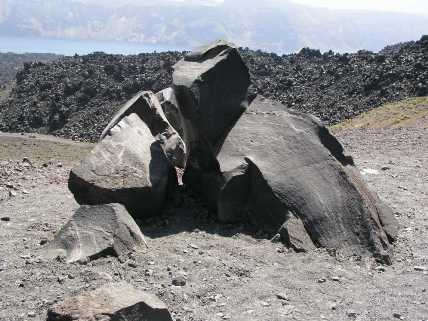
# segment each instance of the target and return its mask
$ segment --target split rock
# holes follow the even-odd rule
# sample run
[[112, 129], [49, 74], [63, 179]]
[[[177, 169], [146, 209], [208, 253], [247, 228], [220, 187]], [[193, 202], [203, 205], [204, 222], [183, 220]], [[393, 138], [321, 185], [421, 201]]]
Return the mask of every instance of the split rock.
[[78, 203], [91, 205], [113, 203], [122, 203], [133, 217], [145, 218], [158, 214], [163, 207], [169, 187], [178, 183], [174, 170], [168, 161], [161, 147], [161, 143], [154, 137], [146, 124], [141, 120], [137, 114], [133, 113], [122, 118], [95, 147], [81, 162], [78, 166], [74, 167], [70, 174], [68, 185]]
[[47, 321], [68, 321], [72, 320], [79, 321], [92, 321], [96, 320], [103, 321], [172, 321], [172, 318], [165, 304], [154, 295], [138, 290], [125, 282], [114, 284], [108, 284], [95, 290], [73, 297], [66, 299], [62, 302], [56, 304], [49, 309], [47, 315]]
[[110, 131], [117, 124], [125, 117], [134, 113], [148, 126], [152, 134], [160, 143], [162, 148], [171, 164], [177, 167], [184, 168], [186, 151], [184, 143], [180, 136], [168, 120], [163, 111], [157, 96], [150, 91], [145, 91], [139, 93], [127, 102], [124, 105], [114, 116], [103, 132], [100, 139], [102, 140]]
[[78, 209], [70, 220], [57, 234], [52, 242], [48, 244], [45, 250], [46, 256], [52, 258], [59, 257], [65, 257], [67, 262], [75, 262], [80, 260], [93, 259], [105, 255], [111, 255], [118, 256], [125, 255], [144, 245], [144, 237], [140, 229], [126, 210], [125, 207], [119, 204], [108, 204], [104, 205], [90, 206], [86, 205], [82, 206]]
[[165, 116], [169, 122], [179, 134], [182, 138], [184, 136], [184, 132], [182, 124], [182, 119], [180, 111], [176, 97], [173, 88], [166, 88], [156, 94], [157, 97], [160, 103]]
[[[396, 232], [397, 223], [390, 210], [380, 201], [376, 195], [370, 192], [353, 165], [352, 159], [344, 155], [342, 146], [315, 117], [290, 110], [281, 104], [258, 96], [230, 132], [217, 156], [220, 169], [217, 175], [213, 169], [211, 176], [206, 173], [203, 186], [207, 186], [203, 195], [212, 195], [216, 184], [219, 188], [214, 194], [217, 201], [219, 218], [224, 221], [242, 220], [245, 214], [253, 223], [262, 228], [276, 231], [292, 216], [299, 218], [303, 224], [305, 230], [314, 245], [343, 251], [348, 254], [362, 255], [371, 253], [389, 263], [392, 255], [392, 248], [387, 235], [388, 231]], [[293, 227], [297, 224], [287, 225], [289, 236], [302, 234], [299, 230], [294, 231]]]
[[188, 157], [184, 181], [199, 180], [199, 175], [208, 167], [212, 166], [214, 160], [206, 156], [219, 148], [226, 135], [247, 107], [247, 91], [250, 84], [249, 72], [236, 47], [232, 44], [223, 41], [219, 41], [210, 45], [202, 47], [187, 55], [174, 66], [173, 81], [173, 87], [182, 117], [182, 123], [186, 145], [188, 150]]

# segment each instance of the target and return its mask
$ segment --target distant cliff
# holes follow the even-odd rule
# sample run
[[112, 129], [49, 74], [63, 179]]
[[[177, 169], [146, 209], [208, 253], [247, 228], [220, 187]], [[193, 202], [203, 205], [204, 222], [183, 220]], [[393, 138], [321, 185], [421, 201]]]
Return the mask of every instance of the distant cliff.
[[148, 1], [129, 1], [140, 5], [119, 5], [122, 1], [113, 2], [80, 0], [2, 0], [0, 6], [0, 35], [31, 36], [68, 39], [119, 40], [152, 45], [169, 46], [173, 48], [188, 48], [217, 39], [228, 39], [243, 47], [258, 48], [279, 53], [293, 53], [304, 47], [318, 48], [323, 51], [331, 49], [342, 52], [354, 52], [360, 49], [377, 51], [388, 44], [419, 39], [428, 29], [428, 16], [362, 11], [338, 11], [298, 5], [288, 1], [228, 0], [211, 6], [201, 5], [202, 1], [189, 1], [181, 2], [168, 0]]

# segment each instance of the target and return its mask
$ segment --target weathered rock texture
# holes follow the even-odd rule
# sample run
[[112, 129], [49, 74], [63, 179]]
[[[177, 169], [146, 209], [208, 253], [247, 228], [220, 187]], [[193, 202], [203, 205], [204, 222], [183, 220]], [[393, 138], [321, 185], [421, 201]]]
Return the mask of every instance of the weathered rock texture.
[[154, 295], [138, 290], [131, 286], [125, 283], [118, 283], [116, 284], [109, 284], [93, 291], [69, 298], [53, 306], [48, 310], [47, 321], [69, 321], [71, 320], [78, 321], [172, 321], [172, 318], [165, 304]]
[[396, 235], [396, 223], [392, 212], [374, 195], [368, 190], [352, 163], [352, 158], [344, 156], [342, 146], [315, 117], [289, 110], [279, 103], [258, 96], [230, 132], [217, 156], [220, 171], [211, 175], [205, 174], [204, 186], [209, 186], [206, 196], [213, 192], [212, 186], [219, 186], [216, 198], [219, 218], [224, 221], [235, 221], [247, 218], [257, 225], [268, 230], [276, 230], [292, 217], [298, 218], [303, 224], [304, 230], [294, 223], [281, 227], [287, 230], [291, 242], [295, 239], [304, 243], [306, 233], [315, 245], [343, 251], [347, 254], [365, 255], [371, 253], [389, 263], [392, 250], [387, 234], [393, 239]]
[[44, 250], [48, 258], [64, 257], [67, 262], [73, 262], [81, 260], [93, 259], [105, 255], [112, 255], [116, 256], [125, 255], [133, 251], [145, 243], [143, 235], [135, 222], [123, 206], [119, 204], [108, 204], [92, 206], [84, 205], [79, 208], [70, 220], [57, 234], [52, 242], [50, 242]]
[[76, 199], [81, 204], [91, 204], [120, 203], [126, 206], [127, 210], [135, 217], [145, 218], [159, 213], [164, 204], [169, 188], [177, 183], [175, 171], [168, 161], [163, 151], [161, 142], [153, 136], [149, 128], [139, 117], [136, 113], [132, 113], [124, 117], [114, 126], [109, 131], [109, 135], [105, 136], [86, 157], [82, 160], [80, 165], [72, 169], [68, 184]]
[[[237, 51], [230, 44], [219, 42], [190, 54], [174, 66], [174, 88], [181, 117], [185, 140], [189, 148], [189, 155], [184, 178], [185, 185], [203, 197], [213, 209], [217, 210], [219, 219], [226, 222], [235, 222], [249, 220], [260, 229], [280, 232], [283, 241], [298, 250], [306, 250], [316, 246], [337, 250], [350, 255], [362, 255], [373, 254], [385, 262], [391, 262], [392, 248], [389, 240], [396, 238], [396, 223], [391, 211], [374, 195], [370, 193], [353, 165], [352, 158], [344, 155], [342, 146], [315, 117], [290, 110], [281, 104], [261, 97], [247, 96], [248, 72]], [[247, 99], [254, 99], [247, 110]]]
[[204, 168], [212, 166], [213, 159], [209, 157], [212, 152], [218, 149], [228, 132], [247, 107], [247, 91], [250, 84], [249, 72], [238, 51], [233, 45], [220, 41], [199, 49], [191, 53], [174, 65], [173, 82], [173, 87], [180, 110], [182, 119], [183, 134], [188, 150], [188, 159], [184, 181], [198, 180]]
[[140, 92], [125, 104], [114, 116], [103, 132], [100, 139], [102, 140], [118, 122], [127, 116], [134, 113], [139, 116], [142, 121], [148, 126], [153, 136], [160, 142], [161, 146], [164, 151], [167, 158], [173, 166], [184, 168], [185, 162], [185, 146], [180, 136], [174, 128], [168, 121], [156, 96], [150, 91]]

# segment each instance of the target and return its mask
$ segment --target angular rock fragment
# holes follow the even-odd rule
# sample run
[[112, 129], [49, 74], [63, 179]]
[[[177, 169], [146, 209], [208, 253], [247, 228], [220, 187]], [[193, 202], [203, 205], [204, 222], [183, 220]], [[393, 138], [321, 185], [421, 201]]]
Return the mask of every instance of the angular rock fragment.
[[68, 185], [78, 203], [91, 205], [111, 203], [122, 203], [133, 217], [144, 218], [158, 214], [164, 205], [168, 190], [172, 186], [177, 184], [175, 171], [168, 161], [161, 147], [161, 143], [154, 137], [149, 128], [140, 118], [137, 114], [133, 113], [124, 117], [110, 129], [108, 133], [82, 161], [79, 165], [73, 168], [70, 174]]
[[100, 139], [102, 140], [110, 131], [117, 124], [125, 117], [132, 114], [136, 114], [149, 128], [152, 134], [159, 142], [168, 159], [173, 166], [184, 168], [186, 151], [184, 143], [180, 136], [174, 128], [169, 122], [163, 111], [158, 98], [151, 91], [145, 91], [137, 94], [122, 107], [114, 116], [103, 132]]
[[166, 118], [173, 127], [179, 134], [182, 138], [184, 135], [184, 131], [182, 125], [183, 121], [175, 94], [173, 88], [166, 88], [156, 94]]
[[201, 48], [188, 55], [174, 66], [173, 81], [173, 87], [178, 103], [182, 119], [183, 134], [188, 152], [188, 157], [184, 181], [198, 181], [206, 166], [210, 167], [214, 160], [208, 156], [211, 150], [218, 150], [227, 133], [245, 110], [247, 106], [246, 96], [250, 81], [249, 71], [235, 46], [229, 43], [220, 41]]
[[92, 259], [106, 255], [111, 255], [118, 256], [125, 255], [131, 252], [145, 244], [144, 237], [139, 228], [135, 222], [123, 206], [119, 204], [107, 204], [92, 206], [84, 205], [79, 208], [70, 220], [57, 234], [52, 242], [48, 244], [44, 250], [47, 257], [53, 258], [58, 257], [64, 257], [68, 263], [82, 260]]
[[122, 282], [123, 283], [109, 284], [95, 290], [73, 297], [66, 299], [62, 302], [56, 304], [49, 309], [47, 315], [47, 321], [93, 321], [97, 320], [102, 321], [171, 321], [173, 320], [165, 304], [154, 295], [138, 290], [126, 283]]
[[[303, 223], [304, 229], [314, 245], [339, 250], [345, 253], [361, 255], [371, 253], [389, 263], [391, 258], [392, 248], [386, 233], [395, 234], [397, 224], [390, 210], [373, 194], [369, 191], [352, 164], [352, 159], [344, 155], [342, 146], [315, 117], [292, 111], [280, 104], [258, 96], [229, 133], [217, 156], [219, 171], [214, 167], [204, 175], [202, 195], [210, 195], [211, 200], [216, 199], [219, 218], [224, 221], [233, 221], [240, 220], [247, 215], [248, 219], [261, 228], [277, 231], [290, 217], [297, 217]], [[284, 227], [288, 230], [288, 235], [302, 235], [299, 225], [290, 224]]]

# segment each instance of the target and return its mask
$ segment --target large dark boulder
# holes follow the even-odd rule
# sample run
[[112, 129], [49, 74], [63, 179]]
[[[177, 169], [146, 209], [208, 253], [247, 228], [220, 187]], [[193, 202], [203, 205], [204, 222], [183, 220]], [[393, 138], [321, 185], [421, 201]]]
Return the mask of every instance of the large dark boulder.
[[123, 105], [121, 109], [115, 114], [104, 130], [100, 138], [102, 140], [110, 131], [113, 127], [125, 117], [134, 113], [139, 116], [142, 121], [148, 126], [152, 134], [159, 142], [167, 158], [173, 166], [184, 168], [186, 152], [184, 143], [180, 136], [174, 128], [169, 122], [163, 111], [159, 101], [156, 95], [149, 91], [139, 93]]
[[167, 196], [168, 190], [177, 183], [176, 172], [168, 161], [162, 148], [162, 143], [154, 137], [146, 123], [134, 112], [123, 118], [110, 129], [108, 133], [82, 161], [79, 165], [73, 168], [70, 174], [68, 185], [79, 203], [93, 205], [111, 203], [122, 203], [134, 217], [145, 218], [158, 214], [163, 207]]
[[86, 205], [80, 207], [65, 226], [57, 233], [53, 241], [48, 244], [44, 251], [47, 257], [64, 257], [67, 262], [73, 262], [81, 260], [90, 260], [105, 255], [110, 255], [117, 256], [126, 255], [145, 244], [144, 237], [136, 223], [121, 204], [107, 204], [103, 205], [90, 206]]
[[107, 284], [95, 290], [89, 291], [83, 294], [68, 298], [50, 307], [47, 314], [47, 321], [93, 321], [97, 320], [104, 321], [171, 321], [173, 320], [165, 304], [155, 296], [137, 289], [127, 283], [123, 283]]
[[218, 149], [228, 132], [247, 107], [247, 90], [250, 84], [250, 78], [248, 69], [235, 46], [229, 43], [220, 41], [200, 48], [189, 54], [174, 65], [173, 82], [173, 88], [179, 107], [182, 119], [183, 135], [188, 151], [188, 157], [184, 181], [191, 185], [195, 186], [205, 168], [212, 166], [213, 159], [205, 156]]
[[[261, 228], [273, 231], [281, 228], [291, 241], [298, 238], [303, 244], [308, 235], [314, 245], [337, 250], [347, 254], [363, 255], [371, 253], [387, 263], [391, 261], [392, 249], [387, 233], [393, 239], [396, 235], [397, 223], [391, 211], [380, 201], [378, 197], [369, 191], [352, 162], [352, 158], [345, 156], [341, 145], [315, 117], [289, 110], [281, 104], [258, 96], [230, 132], [216, 157], [219, 169], [214, 168], [203, 176], [202, 193], [213, 205], [215, 201], [219, 218], [224, 221], [231, 222], [248, 219]], [[298, 224], [284, 224], [292, 218], [300, 220], [303, 224], [304, 229], [299, 228]]]

